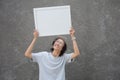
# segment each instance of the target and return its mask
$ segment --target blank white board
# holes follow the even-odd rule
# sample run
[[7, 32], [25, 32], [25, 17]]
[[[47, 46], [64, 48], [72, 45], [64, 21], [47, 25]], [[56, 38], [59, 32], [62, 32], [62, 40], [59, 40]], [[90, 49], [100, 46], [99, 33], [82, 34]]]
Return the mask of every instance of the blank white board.
[[64, 6], [57, 6], [51, 7], [35, 8], [33, 9], [34, 15], [35, 27], [38, 31], [40, 35], [38, 36], [49, 36], [60, 35], [69, 34], [69, 32], [71, 25], [71, 19], [70, 6], [68, 5]]

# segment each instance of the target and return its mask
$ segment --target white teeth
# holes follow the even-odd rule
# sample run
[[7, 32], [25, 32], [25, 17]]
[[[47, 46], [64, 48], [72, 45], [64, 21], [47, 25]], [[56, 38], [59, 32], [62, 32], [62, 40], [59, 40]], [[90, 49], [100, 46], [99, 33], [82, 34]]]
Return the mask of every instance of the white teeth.
[[56, 44], [55, 44], [56, 47], [60, 46]]

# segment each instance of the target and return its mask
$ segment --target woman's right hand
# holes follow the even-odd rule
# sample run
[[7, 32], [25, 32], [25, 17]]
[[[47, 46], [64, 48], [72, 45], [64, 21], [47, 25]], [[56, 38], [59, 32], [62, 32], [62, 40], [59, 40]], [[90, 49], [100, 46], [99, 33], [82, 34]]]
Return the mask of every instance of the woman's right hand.
[[39, 34], [39, 32], [35, 29], [33, 33], [34, 37], [34, 38], [38, 38]]

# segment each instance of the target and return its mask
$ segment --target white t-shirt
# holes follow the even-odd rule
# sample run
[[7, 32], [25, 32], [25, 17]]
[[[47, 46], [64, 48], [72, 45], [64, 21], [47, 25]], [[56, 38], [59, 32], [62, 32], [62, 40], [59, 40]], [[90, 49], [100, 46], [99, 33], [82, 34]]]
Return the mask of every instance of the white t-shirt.
[[39, 80], [65, 80], [65, 64], [71, 62], [72, 61], [71, 58], [72, 53], [70, 54], [66, 54], [66, 52], [63, 56], [59, 57], [54, 57], [51, 52], [49, 52], [43, 51], [45, 52], [32, 53], [32, 56], [33, 62], [37, 62], [39, 66]]

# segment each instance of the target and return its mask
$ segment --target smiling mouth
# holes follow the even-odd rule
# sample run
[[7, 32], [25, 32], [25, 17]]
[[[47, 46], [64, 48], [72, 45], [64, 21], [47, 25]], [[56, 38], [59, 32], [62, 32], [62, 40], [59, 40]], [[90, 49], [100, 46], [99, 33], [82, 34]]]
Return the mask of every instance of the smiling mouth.
[[60, 46], [56, 44], [55, 46], [58, 47]]

